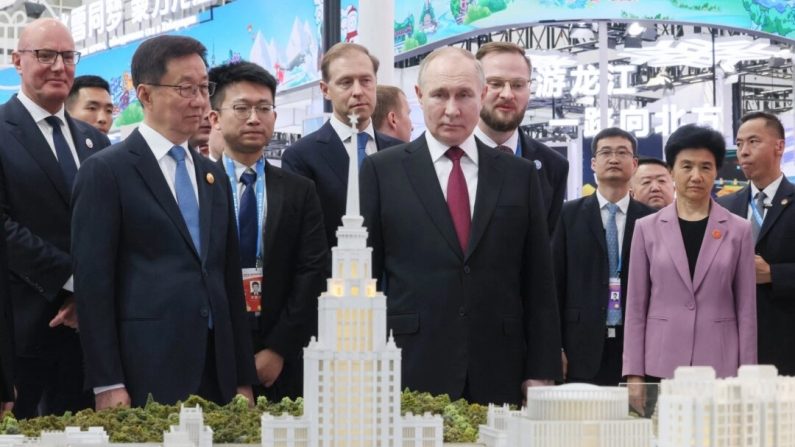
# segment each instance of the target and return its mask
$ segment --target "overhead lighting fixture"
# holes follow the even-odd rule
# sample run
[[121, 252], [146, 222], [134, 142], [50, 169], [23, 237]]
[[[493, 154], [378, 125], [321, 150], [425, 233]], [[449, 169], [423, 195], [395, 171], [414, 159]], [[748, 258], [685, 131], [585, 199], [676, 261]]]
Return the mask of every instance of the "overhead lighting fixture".
[[569, 36], [571, 39], [575, 39], [581, 41], [590, 41], [595, 40], [595, 32], [589, 27], [585, 26], [583, 27], [576, 27], [572, 29]]
[[634, 22], [628, 26], [627, 31], [626, 31], [629, 36], [635, 37], [639, 36], [644, 32], [646, 31], [646, 27], [637, 22]]
[[[713, 43], [711, 39], [697, 36], [690, 36], [675, 40], [669, 37], [662, 37], [655, 42], [639, 48], [626, 47], [618, 54], [623, 58], [629, 58], [633, 64], [639, 65], [647, 64], [652, 67], [685, 66], [697, 68], [709, 68], [713, 66]], [[749, 36], [730, 36], [716, 39], [714, 43], [714, 60], [725, 61], [732, 64], [743, 61], [768, 60], [772, 57], [790, 58], [791, 54], [770, 43], [769, 39], [754, 39]]]
[[674, 85], [671, 79], [665, 72], [661, 71], [661, 72], [649, 80], [645, 85], [646, 89], [655, 90], [660, 89], [669, 90], [673, 89]]
[[24, 2], [24, 7], [27, 17], [34, 19], [39, 19], [46, 9], [46, 6], [42, 4], [28, 1]]

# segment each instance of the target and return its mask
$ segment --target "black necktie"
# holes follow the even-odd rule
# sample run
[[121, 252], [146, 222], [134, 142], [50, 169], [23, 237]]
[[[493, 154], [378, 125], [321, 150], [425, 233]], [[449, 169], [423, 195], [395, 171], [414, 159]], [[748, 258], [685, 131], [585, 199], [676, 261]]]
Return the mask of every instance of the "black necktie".
[[256, 267], [257, 241], [258, 237], [257, 233], [258, 227], [256, 192], [255, 191], [256, 173], [247, 171], [241, 175], [240, 181], [245, 185], [240, 201], [239, 214], [239, 228], [240, 232], [239, 239], [240, 244], [241, 264], [242, 268], [251, 268]]
[[50, 116], [44, 119], [53, 129], [53, 140], [58, 161], [66, 182], [67, 187], [71, 190], [77, 170], [77, 166], [71, 151], [61, 129], [61, 120], [55, 116]]

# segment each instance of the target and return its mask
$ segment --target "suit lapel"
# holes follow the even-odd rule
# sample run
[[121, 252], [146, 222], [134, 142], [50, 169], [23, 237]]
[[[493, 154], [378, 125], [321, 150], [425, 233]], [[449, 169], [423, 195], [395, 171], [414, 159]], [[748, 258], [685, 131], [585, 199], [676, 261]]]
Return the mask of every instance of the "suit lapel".
[[[151, 150], [139, 132], [136, 129], [125, 141], [129, 143], [130, 152], [137, 157], [136, 168], [139, 173], [157, 201], [173, 222], [187, 244], [193, 248], [193, 252], [196, 253], [192, 240], [175, 198], [171, 191], [160, 167]], [[197, 177], [197, 184], [201, 178]]]
[[59, 194], [68, 205], [71, 195], [57, 160], [50, 146], [42, 134], [41, 130], [16, 96], [14, 96], [8, 103], [10, 110], [7, 116], [7, 122], [10, 126], [10, 132], [15, 138], [23, 150], [27, 151], [44, 172]]
[[196, 175], [196, 181], [198, 192], [199, 203], [201, 254], [200, 255], [202, 262], [207, 259], [211, 230], [213, 227], [212, 217], [213, 199], [215, 189], [214, 184], [214, 179], [212, 185], [208, 180], [210, 175], [204, 165], [205, 161], [202, 156], [193, 149], [189, 149], [194, 162], [194, 166]]
[[406, 146], [407, 156], [403, 161], [403, 166], [407, 176], [414, 189], [417, 196], [431, 219], [450, 247], [462, 260], [464, 255], [461, 249], [446, 202], [437, 177], [424, 135], [418, 138], [413, 142]]
[[606, 237], [596, 192], [584, 200], [584, 206], [587, 217], [585, 220], [596, 241], [597, 241], [602, 251], [601, 256], [603, 259], [607, 259]]
[[621, 263], [622, 263], [621, 269], [627, 271], [629, 264], [629, 258], [631, 242], [634, 231], [635, 222], [640, 216], [640, 208], [638, 203], [632, 199], [630, 199], [628, 207], [624, 230], [622, 245]]
[[473, 217], [465, 259], [469, 258], [474, 251], [483, 235], [493, 214], [503, 185], [504, 175], [504, 167], [498, 158], [499, 152], [487, 149], [485, 145], [478, 141], [477, 146], [479, 162], [478, 171], [478, 183]]
[[[66, 120], [70, 130], [78, 157], [81, 163], [92, 154], [92, 148], [94, 151], [99, 149], [99, 142], [94, 141], [84, 135], [82, 131], [78, 127], [70, 116], [66, 113]], [[91, 147], [88, 147], [88, 143], [90, 140]]]
[[724, 203], [726, 204], [725, 208], [744, 219], [747, 219], [750, 194], [750, 184], [735, 193], [727, 196]]
[[690, 274], [688, 261], [681, 231], [678, 221], [678, 217], [675, 204], [672, 204], [658, 211], [660, 221], [663, 225], [660, 232], [663, 241], [663, 245], [668, 252], [671, 259], [684, 284], [692, 291], [694, 290], [693, 285], [693, 281]]
[[267, 206], [266, 211], [266, 218], [263, 230], [264, 233], [263, 238], [263, 256], [264, 264], [269, 261], [268, 255], [275, 243], [285, 199], [284, 194], [285, 194], [282, 173], [271, 169], [267, 161], [265, 165], [266, 197]]
[[695, 269], [693, 281], [693, 290], [697, 291], [700, 285], [703, 281], [721, 245], [727, 236], [728, 230], [726, 223], [729, 217], [727, 210], [718, 206], [713, 201], [708, 219], [707, 226], [699, 253]]
[[791, 206], [795, 193], [795, 187], [788, 180], [785, 175], [771, 203], [771, 208], [767, 210], [757, 241], [761, 241], [776, 221], [781, 215], [783, 211], [787, 206]]
[[331, 170], [335, 173], [342, 185], [347, 185], [348, 165], [349, 158], [343, 142], [334, 130], [329, 120], [322, 126], [317, 135], [317, 142], [325, 145], [319, 148], [321, 156], [325, 158]]

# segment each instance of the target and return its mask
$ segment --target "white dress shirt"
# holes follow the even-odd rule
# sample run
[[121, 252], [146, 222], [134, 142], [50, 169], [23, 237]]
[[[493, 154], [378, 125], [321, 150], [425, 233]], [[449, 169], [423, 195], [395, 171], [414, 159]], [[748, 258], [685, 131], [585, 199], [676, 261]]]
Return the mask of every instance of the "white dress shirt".
[[[175, 180], [175, 175], [177, 163], [168, 153], [175, 144], [170, 141], [145, 123], [143, 121], [137, 128], [155, 157], [165, 178], [171, 192], [176, 201]], [[188, 148], [188, 142], [187, 140], [180, 144], [185, 150], [185, 162], [188, 173], [199, 208], [201, 208], [198, 195], [196, 174], [191, 152]]]
[[[347, 145], [351, 139], [352, 134], [350, 125], [344, 123], [337, 118], [336, 115], [332, 115], [330, 119], [330, 124], [342, 142]], [[365, 150], [366, 155], [371, 155], [377, 152], [377, 146], [375, 140], [375, 133], [371, 119], [370, 119], [367, 127], [362, 132], [368, 133], [369, 137]], [[347, 146], [346, 147], [347, 152]]]
[[[478, 150], [474, 135], [470, 135], [459, 147], [463, 150], [465, 154], [460, 161], [461, 166], [467, 185], [470, 207], [470, 216], [473, 216], [475, 205], [476, 194], [478, 181]], [[435, 139], [430, 133], [426, 131], [425, 136], [433, 163], [445, 200], [447, 200], [447, 190], [448, 180], [453, 167], [453, 162], [445, 154], [449, 147]]]
[[[477, 138], [483, 143], [493, 148], [495, 148], [500, 145], [494, 141], [487, 135], [481, 130], [479, 126], [476, 126], [474, 133]], [[519, 143], [519, 132], [517, 128], [513, 133], [502, 145], [507, 147], [511, 149], [515, 156]]]
[[[256, 163], [249, 167], [222, 154], [224, 166], [224, 171], [227, 172], [227, 160], [231, 160], [234, 166], [235, 174], [235, 180], [234, 184], [237, 186], [236, 191], [239, 204], [246, 186], [241, 180], [242, 174], [248, 171], [256, 174]], [[263, 188], [262, 220], [263, 224], [267, 215], [267, 188]], [[235, 211], [239, 213], [239, 209]]]
[[20, 90], [17, 95], [18, 98], [27, 111], [29, 112], [41, 131], [51, 150], [56, 159], [58, 159], [54, 143], [53, 127], [44, 119], [53, 115], [59, 118], [61, 122], [61, 130], [69, 147], [77, 167], [79, 168], [80, 162], [76, 152], [73, 136], [65, 118], [65, 109], [63, 106], [54, 114], [52, 114], [38, 105], [33, 100], [26, 96], [24, 92]]
[[[619, 257], [621, 256], [623, 245], [624, 232], [625, 228], [627, 212], [630, 197], [629, 193], [616, 203], [620, 209], [616, 212], [616, 221], [618, 241], [619, 251]], [[609, 211], [606, 204], [610, 203], [597, 189], [595, 194], [596, 194], [599, 205], [603, 228], [606, 229], [609, 216]]]
[[[783, 172], [778, 178], [762, 190], [766, 196], [764, 203], [765, 207], [761, 211], [763, 220], [769, 207], [772, 206], [772, 202], [783, 179]], [[751, 181], [751, 193], [750, 200], [754, 201], [756, 196], [760, 191]], [[749, 202], [748, 207], [747, 218], [752, 220], [753, 212]]]

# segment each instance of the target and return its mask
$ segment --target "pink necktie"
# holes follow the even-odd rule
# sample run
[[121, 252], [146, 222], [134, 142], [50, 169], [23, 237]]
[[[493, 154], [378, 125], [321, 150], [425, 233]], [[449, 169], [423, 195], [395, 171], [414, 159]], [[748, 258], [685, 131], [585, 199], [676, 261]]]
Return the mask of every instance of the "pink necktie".
[[460, 162], [464, 152], [459, 146], [452, 146], [447, 150], [445, 154], [452, 162], [453, 166], [448, 179], [447, 190], [447, 199], [448, 207], [462, 251], [466, 252], [468, 244], [471, 223], [470, 204], [467, 186]]

